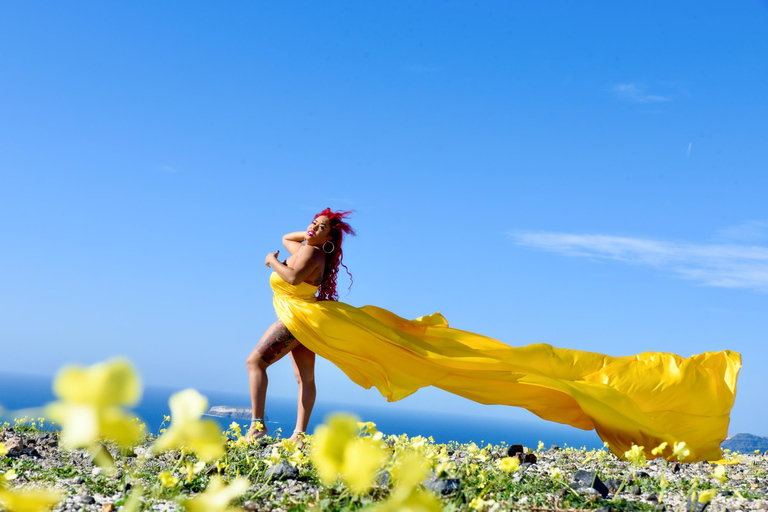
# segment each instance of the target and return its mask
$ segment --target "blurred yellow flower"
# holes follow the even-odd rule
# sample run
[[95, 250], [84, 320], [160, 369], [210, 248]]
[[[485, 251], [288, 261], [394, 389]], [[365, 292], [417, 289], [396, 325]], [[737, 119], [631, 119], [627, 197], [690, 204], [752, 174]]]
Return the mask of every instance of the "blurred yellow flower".
[[697, 500], [701, 503], [707, 503], [711, 501], [717, 494], [717, 489], [707, 489], [699, 492]]
[[497, 465], [503, 472], [508, 473], [515, 471], [520, 467], [520, 460], [516, 457], [505, 457], [497, 461]]
[[207, 419], [203, 420], [199, 419], [207, 409], [208, 402], [206, 398], [194, 389], [188, 389], [172, 395], [169, 401], [171, 412], [172, 423], [165, 433], [158, 438], [153, 445], [153, 451], [160, 452], [175, 449], [187, 448], [192, 451], [201, 459], [205, 461], [212, 461], [225, 453], [224, 445], [216, 421]]
[[120, 508], [120, 512], [138, 512], [143, 504], [141, 500], [143, 495], [144, 491], [143, 487], [138, 483], [133, 489], [125, 502], [125, 504]]
[[205, 491], [193, 498], [185, 500], [181, 503], [189, 512], [228, 512], [243, 511], [240, 507], [232, 506], [228, 505], [247, 490], [250, 486], [248, 479], [241, 477], [236, 478], [227, 485], [221, 477], [216, 474], [211, 480]]
[[369, 438], [357, 438], [347, 445], [345, 452], [344, 462], [341, 472], [343, 479], [352, 491], [359, 494], [367, 491], [374, 485], [377, 472], [386, 458], [386, 454], [382, 446], [377, 442]]
[[427, 475], [422, 459], [416, 451], [405, 451], [395, 462], [390, 472], [396, 484], [389, 497], [384, 501], [365, 509], [369, 512], [439, 512], [444, 510], [440, 501], [433, 493], [422, 490], [419, 486]]
[[630, 450], [624, 452], [624, 457], [638, 467], [646, 465], [646, 458], [643, 446], [638, 446], [633, 444]]
[[440, 501], [434, 494], [422, 490], [417, 487], [403, 489], [403, 492], [391, 494], [385, 501], [374, 504], [369, 507], [365, 508], [365, 512], [443, 512], [443, 507]]
[[715, 469], [713, 473], [713, 477], [719, 481], [722, 484], [726, 482], [728, 478], [726, 474], [726, 468], [722, 464], [718, 464]]
[[33, 489], [28, 490], [24, 489], [19, 489], [11, 490], [0, 488], [0, 505], [9, 512], [42, 512], [51, 510], [64, 496], [60, 491]]
[[141, 429], [121, 407], [135, 405], [141, 397], [141, 384], [138, 376], [132, 365], [127, 361], [120, 358], [86, 367], [74, 365], [65, 367], [58, 373], [53, 385], [53, 391], [60, 400], [49, 405], [47, 414], [62, 425], [62, 442], [68, 446], [75, 448], [92, 447], [100, 437], [106, 437], [125, 447], [131, 446], [138, 442], [141, 436]]
[[484, 510], [488, 507], [495, 508], [494, 506], [498, 504], [493, 500], [485, 500], [480, 497], [476, 497], [470, 501], [467, 506], [473, 510]]
[[174, 487], [178, 482], [178, 477], [174, 476], [168, 471], [162, 471], [158, 476], [162, 486], [167, 488]]
[[675, 442], [673, 446], [673, 457], [678, 457], [676, 458], [680, 461], [686, 460], [685, 459], [690, 456], [690, 449], [687, 448], [685, 442]]
[[662, 442], [661, 444], [656, 447], [652, 449], [652, 454], [655, 456], [663, 456], [663, 451], [667, 448], [668, 444], [667, 442]]
[[330, 485], [340, 476], [353, 492], [358, 493], [364, 492], [371, 488], [375, 481], [376, 473], [386, 457], [386, 453], [380, 442], [371, 438], [362, 438], [357, 436], [358, 430], [357, 424], [358, 420], [355, 416], [347, 414], [334, 414], [328, 418], [327, 423], [316, 428], [311, 447], [310, 456], [319, 476], [326, 485]]

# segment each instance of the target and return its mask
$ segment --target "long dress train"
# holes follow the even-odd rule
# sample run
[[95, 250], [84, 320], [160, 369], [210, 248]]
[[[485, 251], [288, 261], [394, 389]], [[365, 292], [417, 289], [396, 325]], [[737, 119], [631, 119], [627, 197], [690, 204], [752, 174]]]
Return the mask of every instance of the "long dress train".
[[557, 348], [541, 343], [517, 347], [477, 334], [451, 328], [439, 313], [408, 321], [386, 310], [372, 306], [357, 308], [341, 302], [315, 300], [317, 287], [305, 283], [290, 285], [273, 272], [269, 280], [274, 293], [274, 307], [279, 318], [300, 343], [337, 366], [356, 383], [367, 389], [373, 386], [389, 401], [396, 401], [430, 385], [484, 404], [499, 404], [523, 407], [544, 419], [587, 430], [594, 429], [616, 455], [621, 455], [634, 444], [644, 446], [648, 458], [652, 457], [651, 449], [665, 441], [669, 443], [664, 455], [670, 457], [673, 443], [684, 441], [691, 452], [686, 461], [720, 459], [720, 443], [726, 438], [741, 360], [740, 354], [732, 351], [708, 352], [686, 358], [667, 353], [646, 352], [633, 356], [613, 357], [591, 352]]

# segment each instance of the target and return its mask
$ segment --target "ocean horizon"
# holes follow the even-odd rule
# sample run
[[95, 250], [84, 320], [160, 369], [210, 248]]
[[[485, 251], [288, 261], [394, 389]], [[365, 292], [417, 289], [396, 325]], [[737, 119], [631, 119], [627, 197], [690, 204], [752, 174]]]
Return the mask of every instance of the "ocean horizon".
[[[332, 412], [347, 412], [357, 415], [363, 421], [373, 421], [379, 430], [388, 435], [431, 436], [438, 444], [453, 441], [461, 443], [521, 444], [535, 448], [540, 440], [548, 447], [552, 445], [585, 447], [589, 449], [602, 447], [603, 443], [594, 431], [584, 431], [565, 425], [541, 421], [523, 421], [495, 416], [469, 415], [457, 412], [442, 412], [389, 408], [385, 405], [374, 406], [349, 403], [318, 401], [314, 408], [308, 429], [310, 433]], [[0, 410], [0, 421], [13, 422], [14, 418], [45, 416], [42, 407], [55, 400], [52, 390], [52, 377], [0, 372], [0, 404], [5, 410]], [[170, 415], [168, 400], [178, 389], [149, 385], [144, 387], [141, 402], [130, 410], [146, 424], [149, 432], [157, 433], [165, 415]], [[266, 422], [272, 436], [280, 429], [284, 437], [289, 437], [295, 427], [297, 399], [268, 395], [267, 402]], [[209, 406], [250, 407], [250, 399], [247, 393], [233, 393], [200, 390], [208, 398]], [[205, 415], [217, 421], [224, 431], [234, 420], [246, 428], [249, 421]]]

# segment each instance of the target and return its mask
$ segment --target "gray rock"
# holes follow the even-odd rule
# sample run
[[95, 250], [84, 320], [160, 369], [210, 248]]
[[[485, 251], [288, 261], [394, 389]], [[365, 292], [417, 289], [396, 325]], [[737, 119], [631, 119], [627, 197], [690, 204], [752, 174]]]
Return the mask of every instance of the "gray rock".
[[18, 437], [14, 437], [5, 441], [5, 446], [8, 451], [16, 451], [20, 452], [24, 449], [24, 444], [22, 439]]
[[423, 486], [427, 489], [439, 495], [446, 495], [451, 494], [460, 490], [461, 484], [460, 480], [455, 478], [437, 478], [431, 477], [424, 481]]
[[692, 495], [688, 496], [685, 502], [685, 510], [688, 512], [702, 512], [707, 509], [710, 503], [709, 502], [703, 503], [698, 501], [698, 497], [697, 493], [693, 493]]
[[285, 461], [281, 461], [267, 469], [265, 473], [266, 480], [279, 480], [296, 479], [299, 475], [298, 469]]
[[609, 491], [614, 493], [621, 487], [622, 481], [623, 480], [613, 478], [609, 478], [604, 482]]
[[580, 470], [574, 474], [573, 478], [578, 487], [586, 487], [594, 490], [603, 497], [607, 496], [609, 492], [608, 488], [600, 479], [595, 472]]

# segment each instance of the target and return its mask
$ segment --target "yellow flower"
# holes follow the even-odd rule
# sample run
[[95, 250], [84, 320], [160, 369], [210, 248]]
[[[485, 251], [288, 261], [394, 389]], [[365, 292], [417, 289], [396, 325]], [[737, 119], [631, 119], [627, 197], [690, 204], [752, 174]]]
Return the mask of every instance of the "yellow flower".
[[0, 504], [6, 510], [10, 512], [38, 512], [49, 511], [63, 498], [63, 494], [57, 491], [36, 489], [32, 490], [19, 489], [11, 490], [0, 488]]
[[188, 389], [171, 395], [169, 402], [171, 411], [172, 423], [166, 432], [156, 440], [153, 446], [153, 451], [165, 451], [176, 448], [188, 448], [204, 461], [211, 461], [221, 456], [224, 452], [224, 447], [217, 423], [213, 420], [201, 420], [200, 418], [207, 409], [207, 399], [194, 389]]
[[302, 451], [298, 450], [292, 453], [288, 460], [291, 465], [296, 466], [300, 466], [305, 463], [306, 459]]
[[667, 448], [668, 444], [667, 442], [662, 442], [660, 445], [652, 449], [652, 454], [655, 456], [663, 456], [663, 451]]
[[633, 444], [630, 450], [624, 452], [624, 457], [628, 460], [632, 462], [636, 466], [646, 466], [646, 458], [643, 446], [638, 446]]
[[456, 469], [456, 464], [448, 460], [444, 460], [439, 463], [435, 468], [435, 472], [438, 477], [443, 476], [453, 476]]
[[485, 507], [491, 507], [497, 503], [493, 500], [485, 500], [479, 496], [475, 497], [466, 505], [473, 510], [485, 510]]
[[509, 473], [515, 471], [519, 468], [520, 464], [518, 457], [504, 457], [497, 462], [498, 467], [505, 473]]
[[231, 502], [246, 491], [249, 487], [249, 480], [243, 477], [239, 477], [232, 481], [227, 486], [221, 477], [216, 474], [211, 480], [205, 491], [194, 498], [188, 499], [182, 502], [185, 509], [191, 512], [228, 512], [241, 511], [241, 507], [229, 506]]
[[285, 438], [280, 441], [280, 445], [282, 449], [289, 453], [291, 453], [295, 451], [298, 447], [295, 441]]
[[675, 442], [673, 448], [673, 457], [677, 457], [679, 461], [683, 461], [685, 459], [690, 456], [690, 450], [686, 446], [686, 442]]
[[178, 477], [174, 476], [168, 471], [162, 471], [158, 476], [162, 486], [167, 488], [174, 487], [178, 482]]
[[265, 461], [265, 463], [269, 466], [271, 466], [279, 462], [282, 458], [279, 450], [277, 446], [273, 446], [270, 455]]
[[239, 423], [233, 421], [230, 425], [228, 430], [233, 433], [236, 439], [239, 439], [242, 435], [241, 427]]
[[327, 485], [331, 484], [340, 476], [353, 492], [360, 493], [364, 492], [372, 487], [375, 480], [376, 472], [385, 459], [386, 454], [380, 442], [369, 438], [363, 438], [357, 437], [357, 419], [354, 415], [342, 414], [336, 414], [329, 417], [326, 424], [318, 426], [315, 431], [310, 454], [318, 474], [323, 482]]
[[724, 466], [722, 464], [718, 464], [715, 469], [713, 473], [713, 477], [719, 481], [722, 484], [726, 482], [728, 478], [726, 474], [726, 470]]
[[699, 492], [697, 500], [701, 503], [707, 503], [711, 501], [717, 494], [717, 489], [707, 489]]
[[75, 448], [92, 447], [99, 437], [110, 438], [122, 446], [132, 446], [140, 439], [141, 431], [132, 418], [122, 409], [123, 405], [135, 405], [141, 397], [141, 384], [138, 376], [131, 364], [125, 360], [116, 359], [88, 367], [76, 366], [67, 366], [60, 371], [55, 380], [53, 387], [54, 393], [61, 399], [48, 407], [48, 414], [62, 425], [62, 439], [65, 445]]

